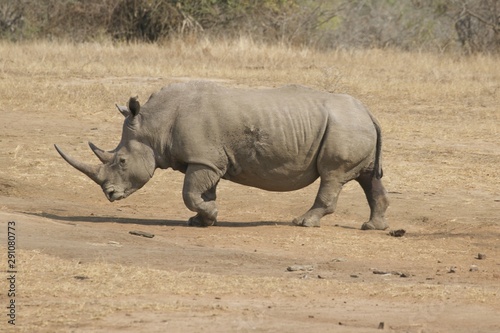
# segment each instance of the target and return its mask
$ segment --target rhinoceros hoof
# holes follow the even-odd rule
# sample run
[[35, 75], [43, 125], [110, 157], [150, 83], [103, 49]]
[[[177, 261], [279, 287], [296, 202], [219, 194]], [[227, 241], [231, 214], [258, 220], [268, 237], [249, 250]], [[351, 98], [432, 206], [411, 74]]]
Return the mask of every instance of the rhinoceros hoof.
[[370, 221], [363, 223], [362, 227], [361, 225], [361, 230], [384, 230], [388, 228], [389, 227], [387, 223], [383, 220], [377, 220], [379, 221], [374, 220], [370, 220]]
[[293, 220], [292, 222], [294, 225], [306, 227], [320, 227], [320, 223], [319, 219], [313, 218], [305, 218], [301, 217]]
[[216, 224], [216, 220], [212, 220], [203, 217], [198, 214], [188, 219], [187, 225], [189, 226], [204, 227], [213, 226]]

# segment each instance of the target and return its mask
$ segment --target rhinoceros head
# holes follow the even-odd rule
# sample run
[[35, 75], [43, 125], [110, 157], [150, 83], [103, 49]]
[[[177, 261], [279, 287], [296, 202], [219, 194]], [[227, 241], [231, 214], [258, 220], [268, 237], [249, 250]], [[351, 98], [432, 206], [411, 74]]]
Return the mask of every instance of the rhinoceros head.
[[154, 153], [152, 147], [146, 143], [141, 138], [141, 123], [139, 118], [140, 105], [136, 98], [129, 99], [129, 107], [118, 107], [119, 110], [126, 118], [123, 128], [122, 138], [120, 143], [117, 148], [112, 151], [105, 151], [97, 147], [93, 144], [89, 142], [89, 146], [102, 163], [98, 165], [92, 165], [81, 162], [67, 155], [56, 144], [55, 147], [59, 154], [73, 167], [85, 174], [99, 185], [100, 185], [109, 201], [119, 200], [125, 198], [146, 184], [152, 176], [156, 167]]

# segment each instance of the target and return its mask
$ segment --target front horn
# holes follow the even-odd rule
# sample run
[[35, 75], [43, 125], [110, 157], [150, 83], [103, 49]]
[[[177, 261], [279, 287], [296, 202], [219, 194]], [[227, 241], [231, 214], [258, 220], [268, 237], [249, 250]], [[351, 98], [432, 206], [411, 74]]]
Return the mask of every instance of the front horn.
[[105, 151], [99, 148], [92, 143], [90, 142], [88, 142], [88, 144], [91, 149], [101, 162], [105, 164], [113, 160], [114, 156], [114, 151]]
[[99, 173], [101, 166], [85, 164], [67, 155], [59, 149], [58, 145], [53, 145], [62, 158], [68, 162], [72, 166], [78, 170], [86, 175], [99, 185], [103, 185], [102, 184], [104, 180], [100, 177]]

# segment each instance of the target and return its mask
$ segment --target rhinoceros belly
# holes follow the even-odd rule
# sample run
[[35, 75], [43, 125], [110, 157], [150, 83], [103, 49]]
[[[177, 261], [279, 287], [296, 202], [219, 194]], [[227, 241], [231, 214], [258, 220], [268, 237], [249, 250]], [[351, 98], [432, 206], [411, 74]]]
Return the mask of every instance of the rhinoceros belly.
[[246, 130], [247, 134], [230, 149], [226, 149], [228, 160], [228, 167], [224, 178], [234, 182], [271, 191], [290, 191], [300, 189], [311, 184], [319, 177], [316, 162], [321, 140], [321, 134], [305, 136], [301, 138], [296, 137], [291, 138], [286, 135], [254, 128]]
[[233, 182], [270, 191], [282, 191], [280, 192], [297, 190], [305, 187], [314, 182], [319, 176], [318, 172], [314, 169], [310, 169], [300, 172], [282, 168], [273, 170], [268, 170], [264, 168], [258, 169], [250, 168], [232, 176], [227, 173], [224, 178]]

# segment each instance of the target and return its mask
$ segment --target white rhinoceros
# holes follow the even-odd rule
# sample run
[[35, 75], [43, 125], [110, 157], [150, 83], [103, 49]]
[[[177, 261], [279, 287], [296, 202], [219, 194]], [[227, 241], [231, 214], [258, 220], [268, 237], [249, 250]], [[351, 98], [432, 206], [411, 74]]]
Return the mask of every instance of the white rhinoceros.
[[67, 162], [99, 184], [110, 201], [123, 199], [147, 183], [157, 168], [178, 170], [184, 173], [183, 198], [186, 206], [198, 214], [188, 220], [191, 225], [212, 226], [217, 219], [216, 187], [221, 178], [245, 185], [271, 191], [291, 191], [306, 187], [320, 177], [320, 187], [313, 205], [307, 212], [293, 221], [298, 226], [319, 226], [322, 216], [333, 213], [341, 187], [349, 181], [356, 180], [363, 188], [371, 210], [370, 220], [362, 225], [362, 229], [384, 229], [388, 227], [384, 215], [388, 205], [386, 192], [381, 182], [381, 132], [378, 122], [359, 101], [348, 95], [326, 93], [295, 85], [272, 89], [243, 89], [227, 88], [207, 81], [172, 84], [153, 94], [142, 107], [136, 98], [130, 98], [128, 107], [118, 107], [125, 117], [121, 142], [114, 151], [104, 151], [89, 143], [103, 165], [88, 165], [69, 157], [56, 146], [57, 151]]

